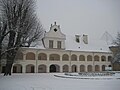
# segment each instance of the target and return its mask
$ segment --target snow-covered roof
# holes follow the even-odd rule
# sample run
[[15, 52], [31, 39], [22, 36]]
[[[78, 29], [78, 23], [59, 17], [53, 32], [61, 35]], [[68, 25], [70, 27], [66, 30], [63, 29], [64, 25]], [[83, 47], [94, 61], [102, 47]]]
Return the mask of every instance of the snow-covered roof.
[[[42, 40], [41, 41], [39, 41], [39, 43], [36, 46], [35, 48], [37, 48], [37, 49], [45, 49], [45, 47], [44, 46], [48, 46], [47, 48], [49, 48], [49, 45], [45, 45], [48, 44], [48, 41], [52, 38], [52, 41], [54, 37], [55, 42], [60, 40], [61, 41], [62, 40], [62, 43], [64, 43], [63, 40], [65, 40], [65, 50], [73, 50], [73, 51], [90, 51], [90, 52], [112, 52], [110, 51], [109, 47], [113, 41], [113, 39], [112, 36], [108, 32], [105, 32], [102, 37], [99, 39], [98, 38], [93, 38], [92, 39], [89, 37], [89, 35], [86, 35], [86, 34], [81, 34], [81, 35], [77, 34], [76, 35], [68, 35], [67, 34], [66, 35], [61, 32], [60, 27], [59, 25], [56, 25], [56, 21], [54, 25], [51, 25], [51, 27], [50, 27], [50, 31], [46, 33], [44, 36], [45, 36], [43, 41], [45, 42], [43, 46]], [[46, 41], [44, 41], [46, 37], [47, 39]], [[56, 31], [54, 29], [56, 29]], [[57, 39], [56, 37], [58, 37]], [[49, 40], [48, 38], [50, 38]], [[78, 40], [78, 39], [80, 39]], [[56, 28], [57, 28], [57, 29]], [[47, 43], [46, 43], [47, 42]], [[56, 47], [55, 48], [56, 48]]]
[[[97, 38], [91, 39], [90, 40], [88, 35], [88, 44], [86, 44], [83, 42], [83, 38], [81, 36], [83, 35], [80, 35], [80, 42], [76, 42], [76, 40], [75, 35], [66, 35], [65, 45], [65, 49], [67, 50], [78, 51], [82, 51], [97, 52], [111, 52], [109, 48], [110, 44], [111, 45], [110, 41], [109, 43], [104, 40], [100, 39], [95, 39]], [[45, 49], [44, 44], [43, 46], [42, 41], [40, 41], [39, 44], [38, 43], [35, 47], [31, 47], [29, 48], [41, 49]]]
[[85, 44], [83, 41], [82, 37], [80, 38], [80, 42], [76, 42], [75, 38], [75, 34], [74, 36], [68, 35], [66, 37], [66, 50], [81, 51], [86, 51], [101, 52], [110, 52], [109, 45], [111, 44], [106, 42], [106, 41], [99, 39], [94, 39], [96, 38], [92, 39], [89, 39], [89, 35], [88, 38], [88, 44]]

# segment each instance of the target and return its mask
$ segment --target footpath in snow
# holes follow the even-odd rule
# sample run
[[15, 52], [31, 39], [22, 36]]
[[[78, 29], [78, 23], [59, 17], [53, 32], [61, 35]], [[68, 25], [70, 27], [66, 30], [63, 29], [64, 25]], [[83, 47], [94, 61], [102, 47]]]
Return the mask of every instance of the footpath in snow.
[[[117, 78], [120, 78], [120, 73], [116, 73], [112, 75], [104, 76], [98, 76], [98, 74], [96, 74], [96, 77], [93, 73], [92, 75], [90, 74], [81, 75], [80, 73], [65, 73], [67, 74], [61, 73], [39, 73], [35, 74], [36, 73], [32, 74], [14, 74], [11, 76], [3, 76], [3, 74], [0, 74], [0, 90], [120, 90], [120, 79]], [[95, 76], [92, 76], [93, 75]]]

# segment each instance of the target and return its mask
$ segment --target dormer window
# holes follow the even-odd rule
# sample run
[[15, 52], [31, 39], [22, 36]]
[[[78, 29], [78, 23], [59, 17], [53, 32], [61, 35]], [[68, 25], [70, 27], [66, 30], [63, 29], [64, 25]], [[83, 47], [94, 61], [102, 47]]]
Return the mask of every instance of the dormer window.
[[76, 37], [76, 42], [79, 43], [80, 42], [78, 37], [77, 39]]
[[79, 43], [80, 41], [79, 37], [81, 36], [79, 35], [75, 35], [76, 39], [76, 42]]
[[57, 30], [55, 27], [54, 31], [56, 32]]
[[88, 35], [84, 35], [83, 33], [83, 42], [86, 44], [88, 44]]

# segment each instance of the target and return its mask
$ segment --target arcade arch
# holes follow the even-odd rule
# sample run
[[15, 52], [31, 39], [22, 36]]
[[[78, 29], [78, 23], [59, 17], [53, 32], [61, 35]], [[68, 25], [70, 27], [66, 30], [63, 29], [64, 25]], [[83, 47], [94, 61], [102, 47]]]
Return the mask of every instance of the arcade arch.
[[46, 73], [46, 69], [47, 69], [46, 65], [42, 64], [43, 65], [39, 65], [38, 68], [38, 73]]
[[34, 68], [35, 70], [35, 66], [33, 64], [29, 64], [27, 65], [26, 66], [26, 73], [34, 73], [35, 72]]
[[60, 72], [60, 66], [56, 64], [52, 64], [51, 66], [50, 64], [49, 71], [50, 72]]
[[64, 65], [63, 68], [63, 72], [69, 72], [69, 66], [68, 65]]
[[15, 64], [13, 67], [13, 73], [22, 73], [22, 65], [20, 64]]
[[26, 60], [35, 60], [35, 54], [32, 52], [28, 52], [26, 55]]

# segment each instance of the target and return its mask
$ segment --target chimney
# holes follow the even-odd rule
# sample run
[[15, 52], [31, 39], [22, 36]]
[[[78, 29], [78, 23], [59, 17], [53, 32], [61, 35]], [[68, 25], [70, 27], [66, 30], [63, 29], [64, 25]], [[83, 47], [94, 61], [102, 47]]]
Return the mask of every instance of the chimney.
[[84, 35], [83, 33], [83, 42], [86, 44], [88, 44], [88, 35]]

